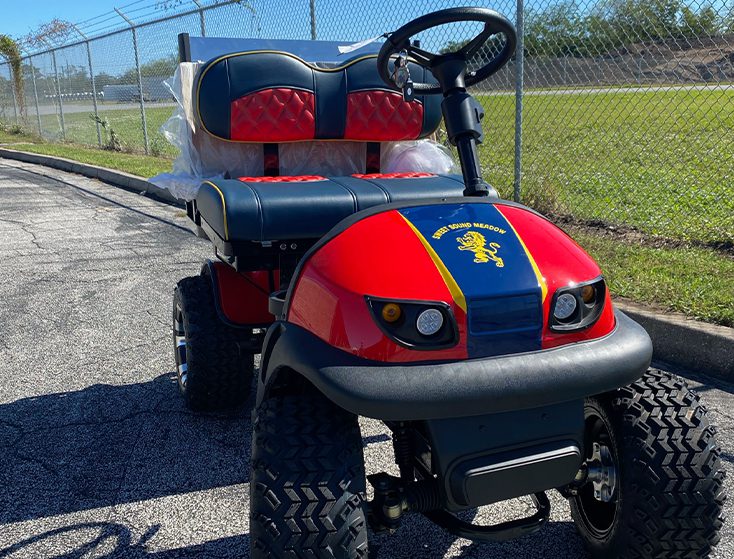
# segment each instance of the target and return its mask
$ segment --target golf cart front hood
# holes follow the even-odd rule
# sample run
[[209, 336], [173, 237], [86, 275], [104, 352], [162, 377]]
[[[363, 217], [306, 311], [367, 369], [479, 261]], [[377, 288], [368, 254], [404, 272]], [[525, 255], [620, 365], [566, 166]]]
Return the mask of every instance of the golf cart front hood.
[[[592, 280], [602, 275], [597, 265], [570, 237], [532, 210], [507, 202], [464, 198], [456, 200], [393, 205], [356, 214], [336, 226], [303, 260], [291, 286], [285, 319], [302, 327], [333, 346], [358, 356], [379, 361], [400, 362], [469, 359], [528, 352], [607, 335], [614, 327], [614, 315], [607, 294], [604, 312], [594, 324], [580, 332], [558, 334], [547, 327], [551, 301], [556, 289]], [[369, 306], [370, 298], [400, 302], [434, 302], [448, 305], [457, 331], [454, 345], [434, 349], [397, 343], [380, 326]]]

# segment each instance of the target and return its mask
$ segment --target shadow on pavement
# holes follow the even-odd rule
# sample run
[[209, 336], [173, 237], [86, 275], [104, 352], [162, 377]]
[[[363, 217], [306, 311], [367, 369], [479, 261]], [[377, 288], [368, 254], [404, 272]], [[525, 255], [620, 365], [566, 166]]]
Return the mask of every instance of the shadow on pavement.
[[[41, 557], [62, 557], [66, 559], [74, 559], [92, 556], [102, 559], [122, 558], [137, 559], [167, 559], [213, 557], [241, 557], [249, 554], [249, 535], [234, 536], [220, 539], [193, 546], [161, 551], [148, 551], [147, 544], [159, 530], [159, 526], [153, 526], [138, 540], [124, 524], [101, 522], [98, 523], [80, 523], [48, 531], [31, 537], [0, 550], [0, 558]], [[68, 541], [74, 541], [73, 546], [68, 546]], [[57, 554], [62, 549], [62, 555]]]
[[247, 482], [250, 453], [250, 413], [244, 410], [233, 416], [197, 416], [187, 411], [177, 393], [176, 381], [172, 374], [164, 374], [148, 382], [118, 386], [99, 384], [74, 392], [51, 394], [19, 400], [0, 406], [0, 512], [0, 524], [39, 518], [95, 508]]
[[[67, 559], [79, 559], [92, 556], [102, 559], [167, 559], [212, 557], [227, 558], [249, 558], [249, 534], [227, 537], [195, 545], [160, 551], [150, 550], [148, 544], [157, 534], [159, 526], [153, 525], [141, 537], [136, 537], [128, 527], [121, 523], [92, 522], [75, 524], [51, 530], [32, 536], [0, 550], [0, 558], [11, 559], [26, 557], [63, 557]], [[465, 543], [456, 557], [467, 559], [500, 559], [566, 557], [586, 557], [571, 522], [550, 523], [539, 533], [515, 541], [500, 543]], [[370, 558], [375, 559], [384, 557], [394, 559], [442, 558], [455, 539], [432, 526], [426, 526], [430, 530], [424, 533], [421, 528], [411, 533], [409, 539], [401, 538], [399, 533], [392, 537], [380, 538], [382, 542], [371, 541]]]
[[[196, 416], [187, 411], [178, 395], [174, 375], [164, 374], [147, 382], [118, 386], [99, 384], [78, 391], [38, 396], [0, 405], [0, 525], [232, 485], [247, 482], [250, 456], [250, 433], [249, 406], [235, 415]], [[158, 552], [152, 544], [161, 526], [152, 523], [143, 535], [124, 524], [112, 522], [73, 523], [33, 535], [27, 533], [6, 548], [0, 548], [0, 558], [33, 557], [84, 557], [173, 559], [183, 557], [249, 557], [249, 534], [243, 534]], [[490, 544], [459, 542], [453, 537], [422, 516], [410, 516], [394, 536], [371, 535], [371, 559], [442, 558], [450, 549], [465, 558], [511, 558], [584, 557], [579, 540], [571, 522], [552, 522], [537, 534], [513, 542]], [[364, 445], [387, 441], [387, 434], [365, 437]]]
[[713, 391], [719, 391], [734, 395], [734, 384], [721, 379], [694, 372], [663, 362], [655, 361], [652, 366], [671, 372], [691, 381], [695, 384], [695, 391], [701, 394]]
[[713, 391], [719, 391], [734, 395], [734, 385], [724, 381], [703, 375], [691, 374], [680, 375], [688, 379], [692, 380], [696, 383], [700, 383], [695, 386], [694, 389], [697, 393], [704, 394]]
[[[578, 559], [587, 557], [582, 542], [572, 522], [568, 521], [547, 523], [539, 532], [518, 539], [505, 542], [471, 542], [457, 539], [421, 516], [409, 516], [398, 531], [392, 535], [370, 535], [370, 559], [439, 559], [448, 555], [464, 559], [544, 559], [555, 558]], [[466, 520], [472, 520], [473, 514], [461, 515]]]
[[554, 522], [548, 524], [537, 533], [517, 540], [492, 544], [486, 543], [471, 543], [463, 547], [458, 557], [464, 559], [546, 559], [555, 558], [578, 559], [588, 557], [572, 522]]

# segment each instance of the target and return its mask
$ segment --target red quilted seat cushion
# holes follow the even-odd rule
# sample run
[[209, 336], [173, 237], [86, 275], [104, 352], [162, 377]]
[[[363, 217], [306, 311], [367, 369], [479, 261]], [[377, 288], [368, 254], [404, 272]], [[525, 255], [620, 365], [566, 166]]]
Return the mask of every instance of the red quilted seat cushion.
[[286, 88], [264, 89], [244, 96], [231, 102], [230, 129], [231, 139], [237, 141], [264, 142], [276, 142], [293, 141], [315, 137], [315, 100], [312, 92]]
[[425, 172], [396, 172], [394, 173], [381, 173], [359, 174], [352, 174], [351, 176], [361, 179], [400, 179], [423, 178], [433, 177], [437, 175]]
[[237, 179], [244, 182], [265, 183], [273, 183], [296, 182], [310, 182], [328, 180], [324, 177], [316, 175], [302, 175], [300, 176], [272, 176], [250, 177], [240, 177]]
[[377, 90], [356, 92], [347, 94], [347, 108], [345, 137], [351, 140], [376, 141], [392, 141], [416, 139], [420, 136], [423, 120], [423, 105], [417, 101], [406, 102], [400, 93]]

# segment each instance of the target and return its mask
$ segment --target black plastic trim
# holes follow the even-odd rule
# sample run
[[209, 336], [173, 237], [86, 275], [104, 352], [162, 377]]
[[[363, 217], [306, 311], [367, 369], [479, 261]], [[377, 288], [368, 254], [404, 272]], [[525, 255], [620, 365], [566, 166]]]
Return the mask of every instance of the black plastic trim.
[[[455, 317], [451, 308], [445, 301], [429, 301], [394, 299], [388, 299], [369, 296], [364, 296], [374, 321], [384, 334], [400, 346], [419, 351], [430, 351], [454, 347], [459, 341], [459, 335]], [[415, 336], [417, 341], [409, 339], [405, 328], [396, 327], [383, 321], [375, 305], [384, 305], [390, 303], [395, 303], [401, 306], [413, 307], [410, 318], [411, 323], [422, 310], [433, 309], [439, 310], [445, 322], [438, 334], [431, 337], [417, 338], [421, 335], [415, 329]], [[407, 313], [404, 312], [400, 320], [408, 322]]]
[[[486, 478], [470, 490], [463, 485], [468, 471], [517, 458], [523, 458], [544, 452], [539, 448], [554, 449], [574, 446], [582, 450], [584, 439], [584, 422], [583, 399], [533, 408], [465, 417], [421, 421], [420, 435], [430, 449], [430, 464], [422, 456], [416, 455], [418, 469], [440, 480], [444, 487], [446, 498], [446, 509], [457, 511], [566, 485], [571, 482], [578, 471], [583, 453], [579, 452], [577, 462], [558, 469], [552, 466], [544, 469], [546, 474], [503, 470]], [[418, 448], [422, 447], [420, 438], [416, 438]]]
[[[266, 245], [256, 241], [229, 242], [224, 240], [219, 234], [198, 212], [199, 225], [214, 246], [216, 256], [222, 261], [231, 266], [238, 272], [245, 271], [274, 270], [279, 268], [280, 260], [282, 256], [297, 255], [307, 252], [308, 248], [301, 249], [300, 247], [309, 247], [314, 243], [314, 239], [289, 239], [286, 244], [287, 248], [283, 250], [280, 246], [282, 242], [273, 240]], [[289, 248], [293, 244], [300, 248], [293, 250]]]
[[468, 507], [480, 506], [566, 484], [572, 481], [582, 461], [581, 451], [576, 441], [566, 440], [526, 447], [511, 451], [485, 455], [461, 461], [451, 469], [447, 481], [453, 497], [461, 506]]
[[[582, 282], [575, 285], [558, 288], [554, 294], [551, 302], [548, 320], [549, 327], [551, 331], [562, 333], [567, 333], [583, 331], [593, 326], [598, 320], [602, 314], [605, 306], [607, 287], [603, 276], [599, 276], [589, 281]], [[580, 315], [579, 320], [568, 322], [563, 322], [555, 317], [555, 310], [558, 298], [565, 293], [571, 293], [575, 298], [577, 302], [577, 311]], [[581, 289], [588, 285], [592, 285], [596, 286], [596, 298], [593, 305], [590, 309], [581, 298], [580, 293]]]
[[187, 33], [179, 33], [178, 36], [179, 58], [179, 62], [191, 62], [191, 58], [190, 35]]
[[299, 372], [336, 404], [355, 414], [387, 420], [415, 420], [460, 417], [531, 408], [574, 400], [616, 389], [637, 380], [648, 369], [652, 355], [652, 343], [644, 329], [621, 312], [616, 310], [617, 325], [613, 332], [603, 338], [532, 352], [481, 359], [450, 362], [387, 363], [367, 360], [333, 347], [306, 330], [292, 323], [276, 322], [272, 328], [279, 328], [282, 332], [272, 348], [266, 348], [270, 356], [258, 394], [258, 403], [266, 396], [269, 384], [283, 367]]
[[272, 293], [269, 297], [268, 308], [270, 313], [273, 314], [276, 319], [280, 319], [282, 316], [285, 294], [285, 290], [279, 290]]

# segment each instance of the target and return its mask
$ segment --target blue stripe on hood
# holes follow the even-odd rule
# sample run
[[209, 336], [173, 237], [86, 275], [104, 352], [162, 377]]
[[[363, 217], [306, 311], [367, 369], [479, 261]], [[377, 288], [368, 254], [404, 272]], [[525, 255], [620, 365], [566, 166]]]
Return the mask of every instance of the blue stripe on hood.
[[541, 348], [542, 312], [541, 288], [534, 270], [520, 241], [502, 214], [491, 204], [439, 204], [435, 205], [404, 208], [398, 211], [422, 234], [453, 276], [467, 301], [468, 321], [468, 351], [470, 357], [482, 357], [535, 350]]

